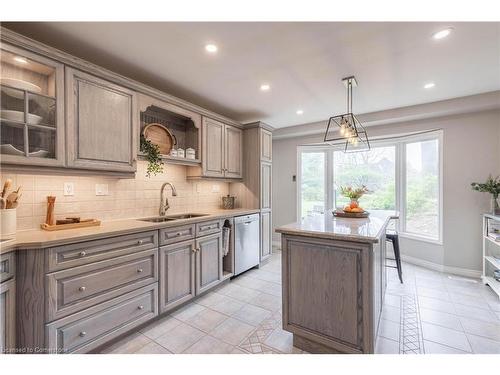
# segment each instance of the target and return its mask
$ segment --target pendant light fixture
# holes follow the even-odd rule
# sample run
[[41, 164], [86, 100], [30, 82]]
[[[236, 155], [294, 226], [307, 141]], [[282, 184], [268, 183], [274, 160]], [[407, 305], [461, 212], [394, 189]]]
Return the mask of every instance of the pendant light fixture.
[[357, 86], [358, 84], [354, 76], [350, 76], [342, 79], [347, 91], [347, 109], [346, 113], [330, 117], [324, 138], [325, 142], [330, 143], [335, 146], [342, 144], [344, 152], [348, 152], [367, 151], [371, 149], [366, 130], [353, 113], [352, 110], [352, 88]]

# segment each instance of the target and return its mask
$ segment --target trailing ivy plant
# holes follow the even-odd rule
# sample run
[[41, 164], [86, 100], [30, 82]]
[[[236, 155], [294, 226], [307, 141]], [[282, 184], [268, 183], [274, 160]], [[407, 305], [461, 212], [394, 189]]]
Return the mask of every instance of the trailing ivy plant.
[[148, 163], [146, 175], [149, 178], [152, 174], [155, 175], [163, 172], [163, 165], [162, 158], [160, 153], [159, 146], [154, 144], [149, 140], [148, 140], [141, 134], [140, 141], [140, 151], [145, 154], [146, 159]]
[[494, 178], [490, 175], [486, 181], [485, 183], [481, 183], [473, 182], [471, 185], [473, 190], [481, 192], [486, 192], [492, 194], [492, 195], [495, 200], [499, 198], [500, 192], [500, 176], [495, 178]]

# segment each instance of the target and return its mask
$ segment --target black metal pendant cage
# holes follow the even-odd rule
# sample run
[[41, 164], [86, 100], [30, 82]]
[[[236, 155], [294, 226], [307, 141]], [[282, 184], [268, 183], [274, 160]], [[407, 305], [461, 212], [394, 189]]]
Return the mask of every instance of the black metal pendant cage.
[[353, 113], [344, 114], [330, 117], [324, 137], [324, 142], [330, 143], [332, 145], [343, 149], [344, 152], [351, 152], [366, 151], [370, 150], [370, 145], [366, 130]]

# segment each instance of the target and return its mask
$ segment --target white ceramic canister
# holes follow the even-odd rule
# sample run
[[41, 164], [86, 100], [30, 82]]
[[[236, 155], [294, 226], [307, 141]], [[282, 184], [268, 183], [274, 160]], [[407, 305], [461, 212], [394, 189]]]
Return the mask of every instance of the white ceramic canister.
[[192, 159], [192, 160], [196, 159], [196, 153], [194, 149], [192, 148], [187, 148], [186, 151], [186, 158], [188, 159]]
[[16, 208], [9, 209], [0, 209], [0, 233], [2, 239], [11, 238], [15, 236], [17, 227], [16, 224]]
[[182, 148], [178, 148], [177, 151], [177, 157], [182, 158], [186, 157], [185, 156], [185, 150]]

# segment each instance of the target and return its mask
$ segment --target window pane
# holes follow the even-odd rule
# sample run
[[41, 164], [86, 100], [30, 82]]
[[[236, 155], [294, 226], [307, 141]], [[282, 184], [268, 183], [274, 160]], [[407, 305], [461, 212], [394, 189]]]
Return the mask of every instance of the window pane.
[[323, 213], [325, 209], [325, 172], [325, 152], [303, 152], [301, 155], [301, 209], [301, 217], [314, 214]]
[[406, 145], [406, 207], [405, 230], [407, 232], [438, 239], [439, 235], [439, 163], [438, 140], [429, 140], [429, 141], [410, 143]]
[[381, 209], [394, 210], [396, 207], [395, 188], [395, 146], [379, 147], [373, 148], [369, 151], [353, 153], [346, 153], [339, 151], [334, 152], [334, 185], [335, 207], [343, 207], [351, 201], [340, 194], [340, 186], [354, 186], [358, 187], [365, 185], [371, 192], [363, 196], [360, 200], [360, 206], [367, 210], [374, 209]]

